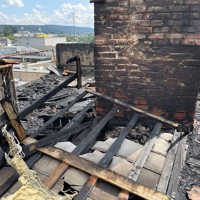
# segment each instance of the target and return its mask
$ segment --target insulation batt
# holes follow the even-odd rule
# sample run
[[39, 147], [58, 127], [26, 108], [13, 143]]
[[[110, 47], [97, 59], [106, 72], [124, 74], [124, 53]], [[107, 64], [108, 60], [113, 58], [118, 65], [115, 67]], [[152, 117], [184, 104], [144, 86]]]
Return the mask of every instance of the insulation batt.
[[16, 193], [7, 197], [2, 199], [3, 200], [51, 200], [70, 200], [74, 197], [68, 196], [60, 196], [49, 190], [42, 184], [36, 172], [32, 170], [30, 170], [24, 161], [20, 156], [17, 155], [12, 159], [9, 160], [7, 157], [7, 160], [11, 166], [15, 168], [20, 176], [18, 181], [19, 181], [22, 186]]

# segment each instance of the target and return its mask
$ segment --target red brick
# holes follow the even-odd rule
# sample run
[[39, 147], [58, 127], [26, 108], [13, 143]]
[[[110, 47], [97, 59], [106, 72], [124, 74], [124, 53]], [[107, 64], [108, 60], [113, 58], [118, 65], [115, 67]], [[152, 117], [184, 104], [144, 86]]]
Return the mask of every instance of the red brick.
[[149, 37], [149, 39], [163, 39], [164, 38], [164, 34], [162, 33], [154, 33], [156, 34], [151, 34]]
[[186, 118], [186, 112], [177, 112], [176, 114], [175, 112], [174, 118], [180, 120], [182, 120]]
[[170, 39], [180, 39], [184, 37], [184, 34], [180, 34], [176, 33], [177, 34], [166, 34], [166, 37]]

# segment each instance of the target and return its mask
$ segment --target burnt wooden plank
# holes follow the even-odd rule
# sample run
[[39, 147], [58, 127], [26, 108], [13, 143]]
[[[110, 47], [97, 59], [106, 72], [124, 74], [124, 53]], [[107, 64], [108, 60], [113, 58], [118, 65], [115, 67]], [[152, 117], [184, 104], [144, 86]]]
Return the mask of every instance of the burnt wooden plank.
[[41, 128], [38, 129], [38, 134], [45, 130], [46, 128], [59, 118], [61, 118], [65, 113], [67, 111], [77, 102], [81, 100], [87, 93], [85, 90], [83, 93], [82, 93], [69, 103], [64, 109], [59, 112], [54, 116], [51, 118], [46, 122], [44, 124]]
[[[129, 179], [110, 170], [105, 169], [100, 167], [92, 162], [86, 160], [77, 156], [59, 149], [53, 147], [50, 147], [46, 148], [39, 148], [38, 151], [50, 156], [58, 160], [60, 160], [71, 166], [81, 170], [89, 174], [97, 177], [109, 183], [127, 191], [143, 198], [147, 200], [167, 200], [169, 199], [166, 195], [159, 192], [155, 192], [155, 191], [144, 186], [135, 184], [134, 182]], [[26, 145], [35, 142], [36, 140], [32, 138], [27, 138], [22, 142]]]
[[[146, 143], [142, 152], [142, 153], [137, 160], [133, 167], [133, 170], [130, 172], [129, 177], [131, 179], [135, 181], [137, 181], [138, 178], [142, 169], [143, 168], [146, 161], [153, 147], [162, 127], [162, 123], [158, 122], [157, 122], [153, 129], [151, 133], [151, 140]], [[128, 200], [129, 198], [129, 192], [126, 190], [122, 190], [119, 195], [119, 200]]]
[[1, 147], [0, 148], [0, 168], [1, 168], [4, 162], [4, 154], [5, 154]]
[[[171, 174], [171, 172], [173, 168], [174, 163], [176, 154], [177, 153], [178, 143], [176, 143], [176, 145], [171, 148], [168, 153], [166, 158], [163, 170], [157, 187], [157, 190], [160, 192], [166, 193], [167, 191], [168, 186]], [[177, 141], [178, 137], [179, 137], [179, 133], [175, 130], [174, 135], [172, 140], [172, 144]]]
[[71, 136], [76, 133], [81, 131], [82, 129], [82, 125], [79, 126], [79, 125], [83, 120], [85, 117], [87, 111], [93, 107], [94, 103], [92, 102], [88, 104], [82, 111], [75, 115], [73, 119], [68, 123], [59, 131], [56, 133], [54, 133], [44, 138], [43, 138], [35, 143], [36, 144], [31, 144], [28, 148], [28, 150], [32, 151], [37, 148], [52, 144], [55, 144], [59, 139], [59, 138], [64, 136], [66, 141], [70, 136]]
[[181, 125], [178, 123], [176, 123], [172, 121], [166, 119], [160, 116], [158, 116], [143, 110], [126, 103], [123, 102], [119, 100], [102, 94], [88, 89], [86, 90], [89, 94], [90, 93], [105, 99], [114, 103], [130, 109], [142, 114], [146, 115], [146, 116], [150, 117], [159, 121], [167, 124], [174, 127], [178, 127]]
[[72, 75], [67, 79], [61, 83], [56, 87], [52, 89], [52, 90], [42, 97], [34, 102], [34, 103], [27, 107], [18, 114], [18, 118], [21, 119], [23, 119], [25, 117], [35, 109], [39, 107], [42, 104], [51, 97], [55, 95], [58, 92], [64, 87], [66, 86], [77, 78], [77, 75], [75, 74], [76, 75]]
[[[109, 113], [93, 128], [85, 139], [81, 142], [79, 146], [76, 147], [72, 153], [73, 154], [78, 156], [79, 155], [94, 142], [99, 135], [101, 131], [105, 126], [110, 119], [114, 116], [117, 111], [117, 107], [113, 107]], [[48, 188], [52, 188], [56, 182], [65, 172], [68, 168], [70, 166], [66, 163], [62, 162], [58, 167], [49, 177], [46, 181], [45, 184]]]
[[143, 168], [146, 161], [147, 160], [150, 153], [159, 135], [161, 129], [163, 125], [159, 122], [157, 122], [152, 131], [150, 137], [151, 135], [151, 139], [147, 142], [143, 148], [143, 150], [139, 157], [135, 163], [133, 167], [133, 169], [129, 175], [129, 178], [135, 181], [137, 181], [138, 178], [142, 169]]
[[12, 104], [6, 101], [3, 101], [2, 104], [2, 106], [6, 113], [9, 119], [12, 126], [16, 132], [17, 134], [18, 139], [21, 141], [24, 139], [25, 139], [26, 135], [25, 131], [19, 120], [18, 121], [17, 116], [14, 110], [12, 105], [10, 105]]
[[[113, 156], [118, 152], [124, 140], [130, 131], [136, 124], [137, 121], [139, 117], [139, 115], [135, 113], [133, 117], [128, 124], [122, 131], [120, 134], [120, 135], [112, 145], [108, 151], [98, 164], [99, 166], [103, 168], [107, 168], [112, 160]], [[84, 184], [83, 188], [81, 189], [79, 193], [74, 199], [75, 200], [83, 200], [87, 199], [87, 197], [91, 192], [96, 184], [96, 183], [98, 179], [97, 177], [91, 176], [88, 181]]]
[[113, 117], [116, 113], [118, 111], [117, 107], [114, 106], [109, 113], [107, 113], [105, 117], [102, 119], [101, 120], [93, 129], [88, 135], [87, 139], [83, 140], [74, 151], [73, 154], [76, 155], [80, 154], [87, 146], [87, 145], [91, 145], [89, 144], [91, 143], [96, 140], [96, 139], [99, 135], [101, 131], [105, 126], [110, 119], [113, 118]]
[[178, 188], [179, 186], [181, 173], [182, 167], [181, 159], [182, 153], [182, 147], [183, 141], [180, 141], [177, 148], [178, 148], [177, 151], [175, 159], [173, 168], [170, 179], [167, 191], [168, 196], [172, 197], [171, 198], [171, 199], [180, 200], [185, 200], [186, 198], [185, 194], [181, 192], [179, 192]]

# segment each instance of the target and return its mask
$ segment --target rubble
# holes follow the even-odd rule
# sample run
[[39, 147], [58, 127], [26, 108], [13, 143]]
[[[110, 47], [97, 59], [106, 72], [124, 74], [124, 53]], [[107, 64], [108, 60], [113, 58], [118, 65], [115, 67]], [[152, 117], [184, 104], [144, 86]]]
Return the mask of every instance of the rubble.
[[[152, 114], [119, 101], [115, 102], [112, 98], [113, 105], [108, 113], [103, 117], [98, 119], [94, 110], [94, 98], [89, 94], [94, 92], [84, 92], [84, 89], [77, 89], [71, 86], [65, 87], [56, 94], [51, 96], [49, 99], [33, 109], [33, 112], [25, 112], [23, 107], [31, 106], [50, 91], [67, 79], [53, 74], [48, 74], [45, 85], [43, 78], [30, 84], [17, 88], [18, 99], [20, 107], [19, 115], [24, 112], [23, 123], [23, 127], [27, 133], [26, 139], [22, 141], [25, 146], [23, 149], [27, 157], [33, 158], [34, 153], [39, 152], [44, 155], [35, 163], [31, 162], [31, 166], [38, 174], [45, 185], [57, 194], [63, 192], [63, 190], [70, 190], [66, 193], [80, 192], [74, 198], [74, 200], [83, 200], [89, 198], [97, 200], [101, 200], [103, 194], [109, 198], [116, 199], [118, 194], [124, 194], [126, 188], [131, 199], [131, 193], [139, 196], [143, 199], [155, 200], [168, 199], [166, 195], [166, 190], [163, 194], [155, 192], [158, 185], [162, 185], [161, 180], [164, 168], [168, 160], [168, 151], [173, 142], [173, 132], [172, 128], [169, 132], [162, 132], [161, 129], [164, 123], [173, 125], [177, 128], [178, 124]], [[132, 117], [126, 126], [112, 127], [109, 121], [124, 107], [129, 107], [133, 112]], [[151, 128], [140, 122], [140, 113], [154, 119]], [[11, 176], [13, 185], [18, 177], [13, 171]], [[9, 119], [14, 120], [10, 116], [9, 110], [3, 106]], [[109, 185], [109, 190], [105, 188], [109, 182], [112, 186]], [[165, 182], [166, 186], [170, 183], [171, 179]], [[2, 186], [5, 188], [1, 191], [6, 191], [4, 182]], [[134, 185], [132, 179], [139, 185]], [[9, 189], [12, 185], [6, 183]], [[112, 191], [114, 194], [108, 194]], [[50, 84], [53, 88], [49, 88]]]

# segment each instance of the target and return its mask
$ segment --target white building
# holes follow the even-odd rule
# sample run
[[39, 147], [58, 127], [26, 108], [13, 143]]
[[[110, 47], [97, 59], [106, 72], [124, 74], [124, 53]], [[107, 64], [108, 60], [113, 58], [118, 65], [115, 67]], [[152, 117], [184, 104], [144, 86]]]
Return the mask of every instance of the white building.
[[54, 47], [57, 45], [55, 44], [66, 42], [66, 37], [25, 37], [21, 38], [17, 38], [15, 42], [17, 46], [23, 46], [35, 48], [40, 49], [44, 49], [46, 47]]

